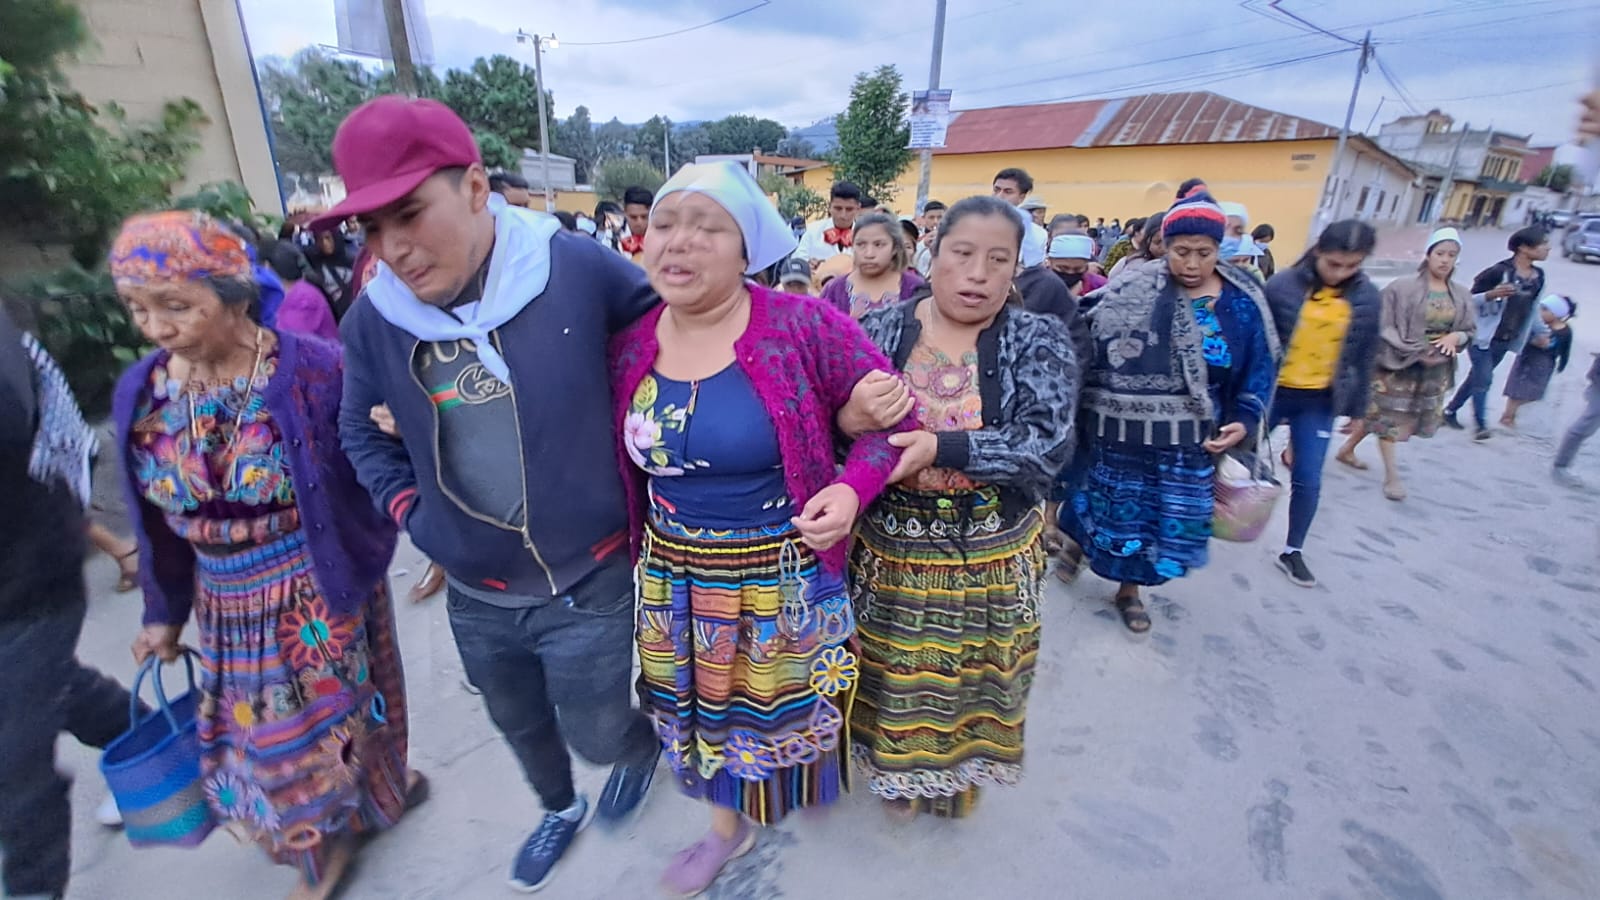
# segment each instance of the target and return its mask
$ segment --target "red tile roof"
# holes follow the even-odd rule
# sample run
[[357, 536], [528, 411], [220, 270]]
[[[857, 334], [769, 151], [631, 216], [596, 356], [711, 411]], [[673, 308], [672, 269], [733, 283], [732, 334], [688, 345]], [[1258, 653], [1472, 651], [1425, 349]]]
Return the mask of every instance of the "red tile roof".
[[1335, 127], [1239, 102], [1208, 91], [1133, 96], [1126, 98], [964, 110], [953, 115], [943, 153], [972, 153], [1064, 148], [1298, 140], [1335, 137], [1338, 133]]

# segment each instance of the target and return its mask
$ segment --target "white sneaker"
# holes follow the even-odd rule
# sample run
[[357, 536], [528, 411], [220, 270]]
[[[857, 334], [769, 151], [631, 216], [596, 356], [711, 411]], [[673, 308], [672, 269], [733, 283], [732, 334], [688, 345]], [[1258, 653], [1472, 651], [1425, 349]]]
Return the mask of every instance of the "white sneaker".
[[114, 796], [108, 794], [106, 798], [97, 806], [94, 812], [94, 820], [103, 827], [116, 829], [122, 827], [124, 823], [123, 818]]

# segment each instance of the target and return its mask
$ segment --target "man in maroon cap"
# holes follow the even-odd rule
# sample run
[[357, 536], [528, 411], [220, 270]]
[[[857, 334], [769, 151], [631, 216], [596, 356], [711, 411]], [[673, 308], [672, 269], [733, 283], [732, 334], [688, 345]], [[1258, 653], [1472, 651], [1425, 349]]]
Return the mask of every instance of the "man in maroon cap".
[[[373, 498], [448, 575], [448, 616], [466, 672], [547, 812], [512, 862], [511, 882], [522, 891], [542, 887], [586, 820], [589, 803], [574, 787], [568, 749], [613, 769], [595, 815], [613, 826], [638, 808], [650, 784], [660, 748], [653, 727], [632, 705], [634, 611], [624, 492], [616, 466], [605, 354], [608, 339], [656, 302], [643, 271], [591, 239], [562, 230], [554, 217], [510, 206], [491, 191], [478, 149], [464, 122], [439, 102], [390, 96], [374, 99], [351, 113], [335, 136], [332, 158], [350, 193], [324, 220], [357, 215], [379, 267], [343, 320], [345, 386], [340, 425], [341, 443]], [[368, 413], [386, 404], [400, 440], [382, 432]]]

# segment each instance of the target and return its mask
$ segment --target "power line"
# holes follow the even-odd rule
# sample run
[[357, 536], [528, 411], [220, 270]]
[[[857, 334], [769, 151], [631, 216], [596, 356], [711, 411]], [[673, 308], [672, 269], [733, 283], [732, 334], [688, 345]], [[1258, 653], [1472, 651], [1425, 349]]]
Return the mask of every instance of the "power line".
[[663, 33], [635, 38], [608, 41], [586, 42], [561, 42], [566, 46], [580, 47], [603, 46], [611, 46], [645, 42], [688, 33], [722, 23], [770, 5], [772, 0], [761, 0], [751, 6], [701, 24]]
[[1403, 86], [1398, 78], [1389, 68], [1383, 58], [1374, 51], [1373, 56], [1381, 75], [1385, 80], [1397, 93], [1398, 97], [1414, 115], [1420, 113], [1421, 111], [1413, 95]]
[[1486, 94], [1446, 98], [1424, 98], [1422, 102], [1431, 103], [1446, 103], [1506, 96], [1510, 96], [1563, 87], [1569, 87], [1587, 84], [1589, 79], [1583, 78], [1575, 78], [1508, 91], [1497, 91]]
[[1355, 47], [1365, 46], [1361, 43], [1315, 24], [1281, 7], [1282, 0], [1271, 0], [1267, 4], [1268, 9], [1276, 13], [1310, 29], [1315, 33], [1320, 33]]

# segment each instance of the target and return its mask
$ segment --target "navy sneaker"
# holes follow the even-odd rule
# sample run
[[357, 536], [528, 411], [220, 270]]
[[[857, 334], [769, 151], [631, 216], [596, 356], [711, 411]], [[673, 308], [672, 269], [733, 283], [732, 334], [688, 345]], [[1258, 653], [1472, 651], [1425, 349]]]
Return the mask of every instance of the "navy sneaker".
[[1465, 426], [1460, 421], [1456, 411], [1446, 410], [1443, 415], [1442, 420], [1443, 424], [1452, 429], [1457, 430], [1464, 430]]
[[651, 786], [661, 751], [659, 741], [647, 762], [630, 765], [618, 764], [613, 769], [597, 804], [596, 816], [602, 828], [611, 831], [621, 828], [640, 810]]
[[[571, 810], [560, 813], [547, 813], [538, 830], [530, 835], [514, 860], [509, 883], [513, 889], [525, 893], [537, 892], [552, 879], [555, 868], [577, 835], [588, 823], [589, 808], [587, 799], [580, 795]], [[576, 813], [575, 817], [567, 818], [572, 811]]]

